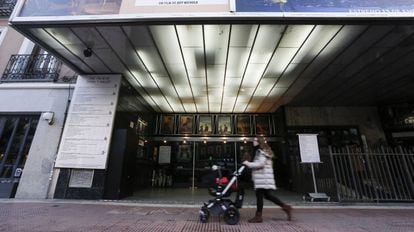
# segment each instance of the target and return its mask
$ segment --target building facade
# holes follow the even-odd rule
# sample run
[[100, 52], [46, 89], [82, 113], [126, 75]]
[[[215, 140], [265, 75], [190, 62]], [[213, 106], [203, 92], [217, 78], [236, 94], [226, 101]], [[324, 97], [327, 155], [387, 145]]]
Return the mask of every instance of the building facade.
[[[225, 164], [229, 171], [240, 165], [243, 154], [252, 150], [250, 143], [255, 136], [264, 136], [277, 154], [275, 165], [278, 186], [300, 194], [313, 191], [309, 177], [309, 170], [302, 167], [297, 134], [318, 134], [319, 150], [323, 163], [316, 167], [318, 186], [337, 200], [414, 200], [412, 169], [414, 165], [412, 156], [414, 115], [411, 69], [414, 5], [408, 1], [401, 0], [388, 3], [357, 1], [227, 1], [147, 1], [143, 0], [79, 1], [27, 1], [18, 1], [12, 16], [9, 10], [0, 20], [0, 70], [2, 74], [0, 86], [1, 197], [32, 198], [121, 199], [145, 188], [174, 187], [207, 187], [204, 178], [208, 173], [208, 167], [215, 163]], [[394, 156], [377, 158], [369, 147], [398, 146], [407, 150], [397, 152]], [[363, 157], [365, 170], [359, 173], [354, 160]], [[380, 171], [403, 169], [403, 173]], [[336, 152], [334, 148], [345, 148], [346, 152]], [[347, 158], [336, 158], [343, 153], [347, 153]], [[382, 167], [386, 161], [393, 164]]]

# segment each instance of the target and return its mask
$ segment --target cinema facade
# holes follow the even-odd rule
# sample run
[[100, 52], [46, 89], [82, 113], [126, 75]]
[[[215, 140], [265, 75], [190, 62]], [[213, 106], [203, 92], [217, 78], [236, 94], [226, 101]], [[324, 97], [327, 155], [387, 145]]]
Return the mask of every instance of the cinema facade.
[[[221, 164], [228, 173], [234, 171], [242, 161], [243, 154], [252, 152], [253, 137], [264, 136], [275, 152], [275, 176], [279, 187], [289, 193], [300, 195], [316, 191], [324, 192], [334, 201], [412, 201], [414, 197], [414, 109], [413, 105], [414, 7], [412, 1], [400, 0], [389, 2], [376, 1], [212, 0], [165, 1], [128, 0], [45, 1], [18, 1], [9, 20], [9, 31], [18, 31], [33, 43], [30, 53], [42, 51], [49, 59], [22, 60], [12, 56], [5, 65], [0, 86], [0, 165], [2, 197], [45, 199], [138, 199], [160, 188], [170, 196], [177, 193], [192, 194], [194, 189], [202, 189], [208, 186], [206, 179], [212, 164]], [[313, 163], [316, 182], [313, 186], [311, 166], [304, 161], [297, 134], [316, 135], [320, 162]], [[17, 75], [33, 68], [38, 72], [30, 77]], [[13, 42], [7, 35], [0, 46]], [[65, 69], [54, 69], [60, 61]], [[77, 77], [67, 77], [71, 69]], [[23, 41], [17, 57], [22, 56]]]

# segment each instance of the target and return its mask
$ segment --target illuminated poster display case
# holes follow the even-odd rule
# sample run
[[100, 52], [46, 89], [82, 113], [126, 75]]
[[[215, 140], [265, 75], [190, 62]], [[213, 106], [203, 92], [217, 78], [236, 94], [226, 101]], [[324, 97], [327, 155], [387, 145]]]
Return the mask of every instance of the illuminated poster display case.
[[212, 116], [208, 115], [200, 115], [198, 119], [198, 125], [197, 134], [204, 135], [208, 135], [212, 134], [213, 130], [213, 125], [212, 120], [213, 122]]
[[232, 126], [232, 120], [231, 116], [227, 115], [220, 115], [219, 117], [218, 115], [217, 126], [217, 134], [222, 135], [229, 135], [233, 133]]
[[170, 134], [174, 134], [175, 118], [175, 116], [173, 115], [163, 115], [161, 118], [161, 127], [160, 132], [161, 134], [165, 134], [169, 135]]
[[[283, 117], [279, 117], [277, 112], [274, 114], [239, 114], [235, 115], [225, 114], [162, 114], [158, 115], [156, 134], [166, 136], [175, 136], [179, 135], [194, 136], [225, 136], [234, 137], [259, 135], [264, 136], [274, 135], [279, 136], [283, 136], [283, 128], [274, 128], [275, 126], [274, 120], [283, 120]], [[277, 127], [284, 124], [282, 121], [277, 123]]]
[[250, 116], [241, 115], [237, 115], [236, 118], [236, 133], [240, 135], [247, 135], [251, 134], [251, 121]]
[[179, 133], [182, 134], [193, 134], [193, 129], [194, 117], [191, 115], [180, 115], [180, 120]]

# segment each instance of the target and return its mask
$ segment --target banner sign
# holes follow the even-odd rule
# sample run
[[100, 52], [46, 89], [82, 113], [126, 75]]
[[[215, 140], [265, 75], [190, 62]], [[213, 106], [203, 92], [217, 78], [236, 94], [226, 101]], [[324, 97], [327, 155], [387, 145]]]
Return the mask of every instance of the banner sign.
[[376, 1], [370, 0], [300, 0], [236, 0], [236, 11], [239, 12], [342, 12], [367, 14], [386, 13], [384, 14], [401, 13], [414, 13], [414, 0], [380, 0]]
[[135, 6], [160, 6], [179, 5], [219, 5], [228, 4], [228, 0], [136, 0]]
[[318, 143], [317, 138], [317, 134], [298, 134], [299, 138], [299, 142], [301, 161], [303, 163], [320, 163], [320, 157]]
[[69, 111], [65, 125], [56, 161], [55, 167], [64, 168], [99, 169], [105, 169], [108, 155], [110, 142], [119, 92], [121, 77], [120, 75], [91, 75], [89, 76], [79, 76], [77, 81]]
[[230, 9], [229, 0], [123, 0], [121, 6], [120, 10], [120, 14], [166, 14], [179, 13], [210, 12], [228, 12]]

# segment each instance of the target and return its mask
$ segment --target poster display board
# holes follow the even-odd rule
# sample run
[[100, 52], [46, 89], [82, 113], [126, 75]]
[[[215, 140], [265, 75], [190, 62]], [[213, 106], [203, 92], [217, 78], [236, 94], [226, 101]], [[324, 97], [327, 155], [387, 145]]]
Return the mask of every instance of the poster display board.
[[159, 149], [159, 155], [158, 160], [159, 164], [169, 164], [171, 161], [171, 146], [160, 146]]
[[317, 138], [317, 134], [298, 134], [299, 138], [299, 144], [301, 160], [302, 163], [320, 163], [320, 157], [318, 143]]
[[64, 129], [56, 161], [55, 167], [62, 168], [97, 169], [105, 169], [108, 155], [115, 113], [119, 92], [121, 77], [120, 75], [94, 75], [86, 76], [87, 75], [78, 77]]

